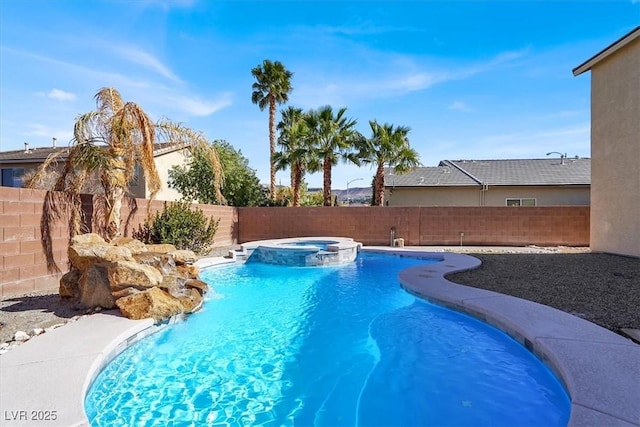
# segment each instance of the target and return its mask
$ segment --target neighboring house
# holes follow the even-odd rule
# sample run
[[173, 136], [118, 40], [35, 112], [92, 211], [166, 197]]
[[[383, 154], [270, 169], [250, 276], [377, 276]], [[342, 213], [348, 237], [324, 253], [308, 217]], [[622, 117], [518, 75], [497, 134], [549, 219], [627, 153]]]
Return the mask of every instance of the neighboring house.
[[385, 203], [390, 206], [535, 206], [590, 205], [590, 158], [567, 158], [564, 154], [560, 158], [500, 160], [460, 160], [456, 161], [442, 160], [437, 167], [420, 167], [404, 174], [394, 174], [392, 169], [385, 169]]
[[591, 155], [593, 160], [590, 225], [590, 245], [592, 250], [636, 256], [640, 256], [640, 26], [636, 28], [573, 70], [575, 77], [591, 70]]
[[[37, 169], [51, 154], [63, 152], [58, 159], [58, 168], [62, 167], [67, 158], [68, 147], [46, 147], [30, 148], [25, 142], [25, 149], [19, 150], [0, 152], [1, 185], [11, 187], [22, 187], [23, 176]], [[162, 183], [162, 187], [155, 197], [158, 200], [164, 200], [171, 201], [180, 199], [180, 193], [168, 187], [169, 171], [172, 166], [184, 164], [189, 154], [188, 146], [169, 143], [159, 143], [155, 145], [154, 156], [156, 167]], [[150, 193], [143, 174], [140, 170], [136, 168], [136, 177], [128, 189], [135, 198], [149, 198]]]

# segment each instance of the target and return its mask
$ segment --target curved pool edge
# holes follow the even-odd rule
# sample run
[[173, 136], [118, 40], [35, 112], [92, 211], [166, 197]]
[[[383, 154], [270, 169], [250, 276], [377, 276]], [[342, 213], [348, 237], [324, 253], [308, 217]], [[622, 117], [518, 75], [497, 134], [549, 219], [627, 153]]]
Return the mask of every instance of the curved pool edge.
[[[122, 317], [118, 310], [110, 310], [85, 317], [39, 336], [0, 356], [0, 415], [3, 426], [21, 426], [41, 423], [51, 426], [89, 426], [84, 407], [84, 398], [92, 381], [106, 364], [122, 351], [138, 340], [156, 331], [161, 327], [154, 325], [153, 319], [133, 320]], [[41, 410], [44, 416], [48, 416], [48, 420], [38, 420], [31, 417]]]
[[588, 321], [548, 306], [511, 296], [455, 283], [444, 278], [447, 274], [476, 268], [481, 265], [480, 260], [469, 255], [445, 252], [437, 253], [408, 249], [401, 250], [382, 247], [375, 248], [367, 247], [363, 252], [376, 252], [393, 253], [408, 256], [421, 256], [442, 259], [439, 263], [422, 265], [401, 271], [398, 276], [401, 286], [411, 293], [428, 301], [469, 314], [496, 327], [511, 336], [535, 354], [551, 368], [565, 387], [571, 399], [571, 413], [568, 426], [640, 426], [640, 381], [640, 346], [628, 339]]
[[[640, 397], [640, 388], [634, 382], [640, 375], [640, 346], [614, 333], [587, 321], [546, 306], [501, 294], [457, 284], [444, 279], [445, 274], [479, 267], [480, 260], [461, 254], [381, 247], [363, 247], [364, 252], [380, 252], [439, 259], [443, 262], [403, 270], [398, 276], [405, 290], [429, 301], [471, 314], [503, 330], [525, 345], [553, 368], [566, 386], [572, 401], [570, 426], [640, 426], [640, 408], [633, 406]], [[56, 420], [42, 421], [50, 426], [89, 426], [84, 409], [85, 396], [94, 378], [111, 359], [139, 339], [158, 330], [151, 319], [129, 320], [112, 311], [94, 314], [32, 339], [0, 357], [0, 415], [3, 419], [3, 426], [28, 426], [19, 416], [29, 416], [31, 411], [56, 411]], [[199, 264], [203, 267], [231, 263], [220, 258], [220, 263], [211, 258]]]

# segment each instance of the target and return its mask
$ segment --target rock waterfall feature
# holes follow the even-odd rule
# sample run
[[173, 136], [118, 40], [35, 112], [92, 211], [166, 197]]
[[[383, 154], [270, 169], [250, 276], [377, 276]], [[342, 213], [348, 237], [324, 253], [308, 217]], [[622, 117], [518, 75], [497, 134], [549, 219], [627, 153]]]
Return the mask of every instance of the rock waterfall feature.
[[199, 268], [195, 266], [196, 256], [191, 250], [178, 250], [170, 244], [148, 245], [132, 238], [120, 237], [109, 243], [97, 234], [92, 233], [74, 236], [68, 249], [71, 270], [61, 277], [59, 292], [62, 297], [75, 298], [83, 307], [112, 309], [118, 307], [125, 317], [132, 319], [152, 318], [159, 322], [181, 313], [191, 313], [199, 309], [203, 300], [203, 296], [208, 290], [208, 285], [199, 279]]

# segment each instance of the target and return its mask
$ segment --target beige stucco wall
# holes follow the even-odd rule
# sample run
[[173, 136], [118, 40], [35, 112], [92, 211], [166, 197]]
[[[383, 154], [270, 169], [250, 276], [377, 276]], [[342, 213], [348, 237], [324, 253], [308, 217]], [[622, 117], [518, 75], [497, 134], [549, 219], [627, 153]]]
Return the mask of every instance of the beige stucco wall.
[[431, 187], [415, 188], [417, 187], [405, 188], [397, 187], [391, 192], [385, 189], [385, 205], [387, 201], [389, 206], [478, 206], [480, 199], [479, 187]]
[[[169, 180], [169, 170], [176, 165], [184, 165], [189, 152], [187, 149], [178, 150], [164, 154], [158, 155], [155, 158], [156, 167], [162, 184], [162, 187], [154, 199], [164, 201], [173, 201], [181, 198], [181, 194], [174, 189], [170, 188], [168, 184]], [[148, 198], [150, 193], [149, 189], [143, 177], [140, 178], [137, 186], [130, 186], [130, 190], [137, 198]]]
[[[181, 199], [181, 193], [168, 187], [169, 175], [169, 170], [176, 165], [184, 165], [190, 150], [184, 149], [174, 151], [159, 155], [154, 158], [159, 176], [162, 183], [162, 188], [156, 196], [156, 200], [171, 201]], [[133, 197], [140, 198], [149, 198], [150, 192], [143, 175], [141, 170], [137, 181], [129, 184], [129, 191]], [[26, 173], [39, 167], [40, 163], [13, 162], [2, 164], [1, 168], [15, 168], [19, 167], [24, 168]], [[63, 164], [59, 163], [56, 168], [62, 171]]]
[[591, 166], [592, 179], [590, 233], [590, 243], [592, 250], [640, 256], [640, 37], [592, 67], [591, 72]]
[[589, 186], [528, 187], [494, 186], [489, 186], [482, 196], [480, 185], [473, 187], [431, 187], [395, 188], [393, 193], [386, 191], [385, 200], [389, 201], [389, 206], [506, 206], [506, 198], [535, 198], [537, 206], [588, 206], [590, 202], [590, 193]]
[[536, 199], [536, 206], [588, 206], [590, 203], [590, 190], [588, 185], [582, 186], [567, 186], [531, 187], [503, 187], [489, 186], [485, 194], [485, 206], [506, 206], [506, 198], [532, 198]]

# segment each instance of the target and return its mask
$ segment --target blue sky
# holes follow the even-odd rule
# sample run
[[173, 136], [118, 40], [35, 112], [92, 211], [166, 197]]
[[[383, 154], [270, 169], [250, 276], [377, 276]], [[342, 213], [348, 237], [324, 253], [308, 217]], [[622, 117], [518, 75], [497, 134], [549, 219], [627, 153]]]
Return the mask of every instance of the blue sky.
[[[590, 156], [590, 74], [573, 77], [571, 70], [640, 24], [640, 0], [570, 1], [355, 1], [63, 0], [0, 0], [0, 151], [22, 148], [25, 141], [34, 147], [50, 145], [54, 136], [60, 145], [70, 143], [75, 116], [94, 109], [93, 95], [100, 87], [115, 86], [126, 100], [138, 102], [154, 120], [165, 117], [203, 132], [210, 139], [224, 139], [243, 152], [263, 183], [268, 183], [268, 113], [251, 103], [252, 68], [266, 59], [279, 60], [294, 74], [289, 104], [306, 109], [328, 105], [347, 108], [347, 115], [357, 120], [360, 132], [370, 136], [369, 119], [411, 127], [410, 140], [425, 166], [434, 166], [442, 159], [544, 158], [551, 150], [584, 157]], [[348, 180], [351, 187], [369, 185], [374, 170], [340, 164], [333, 169], [333, 188], [345, 188]], [[321, 175], [306, 176], [310, 187], [321, 187]], [[280, 172], [277, 181], [288, 186], [288, 172]]]

